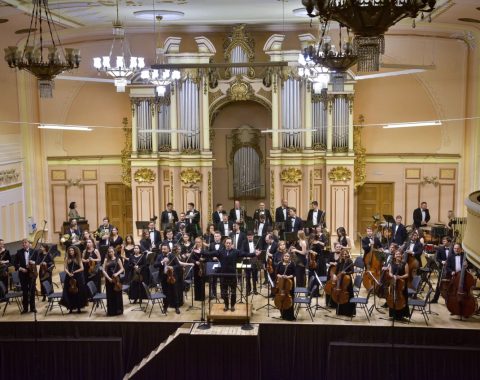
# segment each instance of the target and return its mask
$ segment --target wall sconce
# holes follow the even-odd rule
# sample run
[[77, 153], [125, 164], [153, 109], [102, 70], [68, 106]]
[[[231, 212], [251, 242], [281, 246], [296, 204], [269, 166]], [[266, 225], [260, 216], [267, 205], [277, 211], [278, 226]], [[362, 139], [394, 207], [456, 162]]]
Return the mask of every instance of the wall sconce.
[[423, 186], [427, 184], [431, 184], [435, 186], [436, 187], [439, 185], [438, 178], [437, 176], [431, 176], [433, 177], [425, 176], [424, 176], [422, 181], [419, 183]]
[[84, 185], [80, 183], [81, 179], [79, 178], [76, 179], [68, 179], [67, 182], [67, 187], [76, 186], [81, 187]]

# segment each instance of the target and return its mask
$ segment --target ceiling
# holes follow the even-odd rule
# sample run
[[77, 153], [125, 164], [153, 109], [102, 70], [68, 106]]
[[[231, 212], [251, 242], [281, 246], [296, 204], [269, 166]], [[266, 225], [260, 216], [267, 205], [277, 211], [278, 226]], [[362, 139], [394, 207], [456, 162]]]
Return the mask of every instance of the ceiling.
[[[238, 23], [245, 23], [262, 27], [274, 26], [286, 28], [296, 25], [308, 24], [310, 20], [307, 16], [299, 17], [294, 15], [293, 10], [302, 8], [301, 0], [243, 0], [239, 1], [231, 0], [119, 0], [119, 8], [120, 19], [129, 27], [152, 26], [152, 18], [142, 19], [135, 16], [135, 12], [151, 10], [183, 12], [185, 17], [173, 21], [166, 18], [161, 22], [167, 25], [190, 26], [225, 26]], [[92, 1], [64, 0], [49, 0], [50, 8], [60, 23], [67, 28], [78, 28], [96, 26], [109, 26], [115, 17], [116, 0]], [[437, 9], [434, 13], [432, 23], [428, 29], [444, 29], [445, 25], [454, 26], [461, 30], [465, 28], [474, 28], [480, 31], [480, 2], [476, 0], [437, 0]], [[33, 0], [5, 0], [0, 2], [0, 19], [9, 19], [12, 15], [20, 13], [30, 14]], [[398, 27], [410, 28], [411, 21], [406, 21]], [[459, 19], [469, 19], [469, 21], [460, 21]]]

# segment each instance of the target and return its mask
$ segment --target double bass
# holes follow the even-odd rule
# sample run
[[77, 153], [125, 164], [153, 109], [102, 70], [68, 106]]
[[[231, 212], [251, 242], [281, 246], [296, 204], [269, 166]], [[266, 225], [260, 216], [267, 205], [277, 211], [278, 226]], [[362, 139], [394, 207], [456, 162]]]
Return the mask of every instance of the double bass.
[[290, 261], [285, 267], [283, 275], [278, 277], [276, 281], [275, 294], [274, 303], [277, 308], [282, 311], [291, 308], [293, 304], [293, 300], [290, 292], [291, 292], [293, 286], [293, 282], [291, 279], [283, 277], [285, 274], [290, 264]]
[[412, 240], [408, 240], [402, 248], [400, 248], [403, 252], [403, 257], [402, 262], [408, 264], [408, 286], [411, 287], [413, 278], [417, 273], [419, 266], [419, 264], [417, 260], [412, 253], [411, 255], [410, 252], [409, 248]]
[[446, 299], [446, 304], [447, 308], [451, 314], [467, 318], [474, 314], [478, 307], [477, 301], [472, 292], [472, 288], [476, 282], [473, 275], [466, 270], [466, 255], [465, 252], [462, 262], [462, 267], [461, 271], [454, 274], [450, 282]]

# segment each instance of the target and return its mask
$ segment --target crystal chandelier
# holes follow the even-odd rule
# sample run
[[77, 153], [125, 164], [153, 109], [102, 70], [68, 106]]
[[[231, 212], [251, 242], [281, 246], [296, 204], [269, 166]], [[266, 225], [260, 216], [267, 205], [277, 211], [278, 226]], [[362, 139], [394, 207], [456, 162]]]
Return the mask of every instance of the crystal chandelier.
[[[180, 71], [176, 70], [163, 69], [163, 70], [149, 68], [141, 71], [141, 78], [144, 82], [149, 83], [155, 86], [156, 90], [157, 96], [164, 97], [166, 93], [168, 87], [172, 82], [180, 79], [181, 75]], [[164, 50], [161, 46], [160, 37], [160, 32], [156, 40], [155, 53], [155, 64], [165, 64], [164, 55]], [[164, 18], [160, 15], [156, 15], [154, 10], [154, 35], [156, 30], [155, 24], [155, 20], [159, 22]]]
[[312, 83], [312, 89], [315, 94], [326, 93], [330, 79], [329, 70], [325, 67], [320, 66], [317, 64], [309, 57], [302, 54], [299, 54], [298, 62], [300, 66], [298, 69], [298, 75], [308, 81]]
[[[78, 68], [80, 61], [79, 49], [66, 48], [64, 49], [60, 41], [48, 4], [48, 0], [33, 0], [33, 8], [31, 16], [30, 26], [25, 46], [22, 51], [16, 46], [10, 46], [4, 49], [5, 53], [5, 59], [9, 67], [28, 71], [38, 79], [38, 84], [41, 98], [49, 98], [53, 97], [54, 77], [65, 71]], [[50, 39], [47, 44], [45, 37]]]
[[[96, 57], [93, 58], [94, 67], [100, 72], [103, 72], [114, 78], [114, 82], [117, 92], [125, 92], [125, 88], [128, 83], [130, 78], [145, 67], [144, 57], [140, 57], [132, 56], [129, 47], [128, 42], [125, 37], [125, 30], [122, 24], [119, 20], [118, 7], [118, 0], [116, 1], [116, 18], [113, 24], [113, 39], [110, 51], [108, 56]], [[112, 67], [114, 59], [116, 65]]]
[[334, 20], [346, 27], [354, 33], [353, 48], [359, 57], [358, 64], [358, 71], [379, 71], [380, 55], [384, 53], [384, 35], [389, 28], [405, 18], [410, 17], [415, 19], [420, 13], [423, 19], [425, 13], [431, 13], [436, 5], [436, 0], [301, 0], [310, 17], [318, 17], [322, 20]]

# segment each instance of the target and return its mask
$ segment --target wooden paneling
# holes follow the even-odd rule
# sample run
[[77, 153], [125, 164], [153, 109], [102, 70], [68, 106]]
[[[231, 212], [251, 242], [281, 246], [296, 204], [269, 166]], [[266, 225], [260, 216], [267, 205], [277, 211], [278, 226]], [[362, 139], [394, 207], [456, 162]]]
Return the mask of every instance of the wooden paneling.
[[319, 203], [319, 207], [321, 210], [325, 210], [325, 207], [322, 194], [322, 185], [320, 184], [313, 186], [313, 200], [315, 200]]
[[[124, 236], [128, 233], [131, 233], [132, 217], [131, 190], [121, 183], [117, 183], [113, 184], [106, 184], [106, 196], [107, 212], [110, 219], [110, 223], [118, 227], [120, 236]], [[153, 196], [153, 190], [150, 191], [152, 198]], [[140, 219], [143, 220], [149, 220], [151, 216], [146, 219]]]
[[132, 190], [130, 186], [123, 185], [124, 194], [123, 195], [124, 212], [123, 217], [124, 230], [124, 235], [133, 233], [133, 211]]
[[349, 210], [350, 206], [349, 201], [349, 185], [330, 185], [330, 208], [331, 212], [330, 223], [331, 229], [334, 230], [342, 226], [348, 228], [349, 220]]
[[448, 210], [455, 210], [455, 184], [440, 184], [439, 187], [438, 205], [438, 209], [439, 221], [446, 223], [448, 222]]
[[420, 203], [420, 184], [416, 183], [405, 183], [405, 212], [403, 220], [405, 224], [409, 224], [413, 223], [413, 213], [414, 209], [418, 208]]
[[357, 205], [357, 229], [362, 235], [367, 227], [373, 225], [373, 216], [378, 215], [383, 221], [383, 215], [393, 215], [394, 189], [394, 183], [366, 183], [358, 190]]
[[155, 209], [154, 198], [154, 186], [137, 186], [136, 189], [136, 208], [137, 210], [136, 221], [148, 221], [154, 214]]
[[89, 221], [90, 229], [93, 230], [100, 221], [98, 213], [98, 189], [96, 184], [83, 185], [83, 196], [84, 210], [82, 215]]
[[66, 218], [68, 214], [67, 195], [67, 189], [65, 185], [52, 185], [52, 194], [53, 216], [53, 224], [55, 233], [63, 233], [62, 229], [63, 223]]
[[295, 207], [297, 210], [297, 215], [299, 215], [299, 213], [301, 202], [301, 191], [300, 186], [296, 185], [298, 186], [284, 186], [283, 189], [283, 195], [282, 199], [286, 199], [288, 201], [288, 205], [291, 207]]
[[196, 209], [199, 210], [200, 207], [199, 202], [199, 191], [197, 188], [193, 188], [184, 186], [182, 187], [183, 195], [183, 210], [188, 210], [187, 206], [190, 202], [194, 203]]
[[161, 201], [160, 202], [160, 209], [163, 210], [167, 203], [171, 202], [171, 197], [170, 199], [171, 191], [170, 185], [164, 185], [163, 188], [163, 197]]

